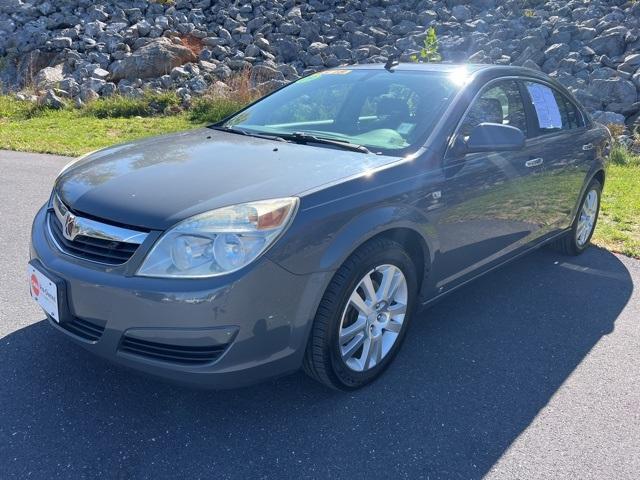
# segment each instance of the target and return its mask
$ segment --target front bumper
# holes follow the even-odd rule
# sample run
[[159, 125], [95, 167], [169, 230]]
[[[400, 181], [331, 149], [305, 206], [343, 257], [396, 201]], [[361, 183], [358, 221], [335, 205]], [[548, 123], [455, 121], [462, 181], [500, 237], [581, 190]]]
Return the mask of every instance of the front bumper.
[[315, 312], [331, 274], [324, 272], [296, 276], [263, 256], [243, 270], [226, 276], [208, 279], [186, 280], [146, 278], [123, 274], [122, 269], [113, 269], [71, 257], [58, 250], [49, 237], [46, 226], [47, 209], [43, 206], [34, 220], [31, 239], [31, 261], [46, 274], [63, 283], [66, 291], [63, 308], [66, 322], [59, 324], [49, 318], [50, 323], [77, 343], [93, 353], [116, 363], [178, 383], [210, 388], [234, 388], [295, 371], [300, 367]]

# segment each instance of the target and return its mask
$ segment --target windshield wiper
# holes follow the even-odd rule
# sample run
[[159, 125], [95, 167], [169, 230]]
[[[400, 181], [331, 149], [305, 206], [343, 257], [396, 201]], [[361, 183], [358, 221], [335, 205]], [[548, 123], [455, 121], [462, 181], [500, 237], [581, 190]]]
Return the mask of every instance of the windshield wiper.
[[372, 153], [369, 149], [362, 145], [355, 144], [347, 141], [338, 140], [303, 132], [295, 132], [291, 133], [283, 133], [279, 134], [279, 137], [285, 140], [303, 144], [314, 143], [335, 146], [346, 150], [355, 151], [368, 154]]
[[287, 141], [279, 135], [272, 135], [256, 133], [238, 128], [221, 126], [212, 125], [207, 127], [214, 130], [221, 131], [241, 135], [277, 141], [282, 142]]

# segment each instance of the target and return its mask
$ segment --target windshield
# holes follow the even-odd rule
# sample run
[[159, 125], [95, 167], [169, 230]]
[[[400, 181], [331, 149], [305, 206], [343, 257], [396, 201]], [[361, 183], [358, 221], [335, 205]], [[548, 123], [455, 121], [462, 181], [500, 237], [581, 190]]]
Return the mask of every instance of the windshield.
[[284, 136], [300, 132], [320, 138], [332, 139], [364, 146], [372, 152], [400, 156], [416, 150], [423, 145], [429, 133], [460, 86], [445, 72], [333, 69], [307, 76], [263, 99], [227, 120], [222, 126], [226, 128], [235, 128], [254, 133]]

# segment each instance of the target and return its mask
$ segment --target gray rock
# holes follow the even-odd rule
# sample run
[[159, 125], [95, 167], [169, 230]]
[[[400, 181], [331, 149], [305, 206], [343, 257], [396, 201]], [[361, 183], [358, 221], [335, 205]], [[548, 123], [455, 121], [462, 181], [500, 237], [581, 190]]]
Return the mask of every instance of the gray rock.
[[328, 47], [328, 45], [324, 43], [320, 42], [312, 42], [307, 49], [307, 52], [311, 55], [315, 55], [320, 54], [326, 51]]
[[85, 35], [92, 38], [96, 38], [103, 32], [106, 25], [105, 23], [95, 20], [97, 21], [89, 22], [85, 25]]
[[34, 82], [38, 90], [44, 90], [53, 88], [59, 84], [64, 78], [63, 71], [63, 64], [58, 65], [53, 67], [48, 67], [44, 68], [38, 72], [34, 79]]
[[284, 62], [292, 61], [296, 59], [298, 55], [298, 47], [293, 41], [287, 40], [282, 40], [277, 44], [277, 48], [280, 59]]
[[607, 30], [602, 34], [591, 41], [588, 45], [598, 54], [602, 54], [610, 56], [610, 57], [617, 56], [623, 53], [625, 48], [624, 33], [617, 31], [611, 31]]
[[61, 109], [66, 106], [63, 100], [57, 96], [53, 89], [48, 89], [42, 96], [38, 98], [38, 103], [43, 106], [54, 109]]
[[71, 38], [67, 37], [56, 37], [51, 40], [51, 42], [52, 46], [57, 49], [71, 48], [73, 42]]
[[464, 21], [469, 20], [472, 16], [471, 10], [467, 6], [463, 5], [456, 5], [451, 9], [451, 13], [454, 18], [459, 21]]
[[170, 74], [170, 78], [174, 81], [187, 78], [191, 75], [189, 73], [185, 68], [181, 67], [176, 67], [172, 69]]
[[195, 54], [188, 48], [180, 44], [173, 43], [168, 38], [161, 38], [150, 42], [136, 51], [130, 56], [112, 63], [109, 67], [111, 75], [111, 80], [116, 81], [125, 78], [129, 79], [136, 78], [147, 78], [158, 77], [169, 72], [175, 67], [189, 62], [193, 62], [197, 61]]
[[100, 93], [103, 87], [106, 83], [106, 81], [102, 79], [96, 78], [88, 78], [83, 84], [83, 88], [89, 89], [97, 93]]
[[607, 125], [610, 124], [625, 125], [625, 119], [624, 115], [617, 113], [605, 111], [596, 111], [592, 113], [592, 117], [594, 121]]
[[80, 94], [79, 97], [82, 101], [84, 103], [88, 103], [92, 101], [97, 100], [99, 97], [98, 93], [92, 89], [87, 86], [83, 85], [80, 90]]
[[105, 97], [109, 97], [114, 95], [117, 91], [117, 87], [115, 83], [111, 82], [106, 82], [102, 87], [100, 94]]
[[[622, 109], [625, 105], [629, 105], [637, 101], [637, 94], [635, 85], [630, 81], [624, 80], [620, 78], [614, 78], [610, 79], [594, 79], [588, 89], [592, 94], [600, 96], [603, 100], [603, 104], [607, 106], [614, 111]], [[621, 106], [613, 107], [617, 104]]]
[[640, 54], [633, 54], [628, 56], [624, 58], [624, 63], [618, 66], [618, 70], [629, 73], [634, 73], [640, 66]]
[[570, 48], [568, 44], [562, 43], [558, 43], [549, 47], [544, 53], [547, 58], [557, 58], [566, 56], [570, 52]]
[[539, 71], [540, 69], [540, 68], [535, 62], [530, 59], [528, 59], [521, 65], [524, 67]]
[[97, 79], [106, 80], [109, 76], [110, 75], [108, 71], [102, 68], [96, 68], [92, 73], [92, 77], [96, 78]]
[[151, 24], [145, 19], [142, 20], [136, 23], [135, 28], [136, 29], [138, 34], [142, 37], [148, 36], [151, 30]]
[[59, 88], [67, 92], [71, 97], [75, 97], [79, 95], [80, 91], [80, 87], [76, 80], [72, 78], [65, 78], [58, 83]]
[[257, 37], [254, 42], [256, 46], [262, 50], [266, 51], [270, 51], [271, 47], [270, 42], [266, 39], [261, 37]]

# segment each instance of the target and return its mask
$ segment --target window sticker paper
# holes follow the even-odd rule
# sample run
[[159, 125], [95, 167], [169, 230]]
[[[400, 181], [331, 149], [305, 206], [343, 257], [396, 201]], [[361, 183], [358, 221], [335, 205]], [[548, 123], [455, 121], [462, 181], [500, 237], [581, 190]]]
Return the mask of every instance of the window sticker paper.
[[538, 119], [539, 125], [541, 129], [558, 129], [562, 128], [561, 114], [553, 92], [550, 88], [544, 85], [533, 83], [528, 83], [527, 88], [533, 102]]

